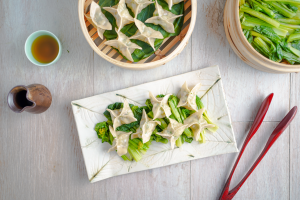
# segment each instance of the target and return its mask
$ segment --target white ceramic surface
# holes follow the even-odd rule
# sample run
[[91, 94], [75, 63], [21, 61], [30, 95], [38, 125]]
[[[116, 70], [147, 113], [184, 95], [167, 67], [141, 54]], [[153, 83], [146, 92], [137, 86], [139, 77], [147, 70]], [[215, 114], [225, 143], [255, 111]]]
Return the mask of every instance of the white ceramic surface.
[[[72, 107], [77, 127], [82, 150], [88, 175], [90, 182], [94, 182], [118, 175], [155, 168], [210, 156], [221, 154], [236, 152], [238, 151], [227, 106], [225, 99], [221, 78], [218, 66], [215, 66], [203, 69], [172, 77], [112, 92], [102, 94], [80, 100], [72, 101]], [[203, 84], [198, 95], [202, 100], [213, 122], [219, 126], [218, 132], [212, 133], [206, 132], [206, 143], [200, 144], [194, 141], [190, 144], [185, 142], [182, 147], [171, 150], [170, 144], [165, 144], [153, 142], [148, 151], [138, 163], [134, 161], [125, 161], [114, 152], [106, 153], [111, 146], [107, 143], [102, 143], [94, 130], [96, 124], [106, 120], [103, 113], [109, 104], [123, 101], [125, 96], [130, 103], [140, 106], [144, 105], [150, 90], [154, 95], [161, 94], [172, 93], [177, 94], [185, 80], [188, 82], [188, 86], [191, 87], [200, 82]]]

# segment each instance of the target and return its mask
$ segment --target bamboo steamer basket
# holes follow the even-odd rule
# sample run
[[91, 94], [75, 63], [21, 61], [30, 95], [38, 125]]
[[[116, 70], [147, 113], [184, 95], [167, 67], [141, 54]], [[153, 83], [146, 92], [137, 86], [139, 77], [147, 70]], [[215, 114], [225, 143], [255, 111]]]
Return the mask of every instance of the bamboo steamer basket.
[[89, 44], [96, 53], [106, 60], [114, 64], [123, 68], [131, 69], [136, 70], [144, 70], [153, 68], [158, 67], [165, 64], [180, 54], [187, 44], [195, 26], [197, 9], [197, 0], [184, 0], [184, 22], [181, 33], [177, 36], [168, 38], [165, 39], [161, 47], [151, 56], [147, 58], [136, 63], [133, 63], [124, 59], [116, 50], [104, 44], [106, 40], [102, 40], [98, 35], [96, 28], [94, 27], [89, 19], [85, 17], [85, 14], [89, 13], [89, 9], [90, 5], [93, 0], [78, 0], [78, 10], [80, 25], [83, 32], [84, 36]]
[[247, 40], [242, 31], [242, 30], [239, 18], [239, 0], [227, 0], [224, 11], [224, 26], [227, 39], [230, 45], [236, 54], [247, 64], [254, 68], [265, 72], [274, 73], [285, 73], [300, 72], [300, 65], [293, 65], [282, 63], [278, 63], [268, 59], [257, 52]]

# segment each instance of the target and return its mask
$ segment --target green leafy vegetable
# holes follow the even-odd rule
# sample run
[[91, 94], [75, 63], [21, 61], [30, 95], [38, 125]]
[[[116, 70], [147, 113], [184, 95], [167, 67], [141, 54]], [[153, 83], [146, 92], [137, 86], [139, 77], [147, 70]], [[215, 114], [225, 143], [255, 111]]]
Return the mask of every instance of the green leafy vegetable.
[[263, 26], [258, 26], [254, 27], [254, 31], [255, 31], [265, 36], [271, 40], [273, 42], [277, 44], [280, 44], [281, 42], [281, 38], [276, 34], [272, 28], [265, 26], [261, 25]]
[[107, 142], [112, 145], [113, 139], [113, 137], [109, 131], [108, 124], [105, 122], [101, 122], [97, 124], [96, 125], [94, 129], [96, 132], [98, 136], [98, 138], [102, 140], [102, 143]]
[[300, 53], [300, 43], [298, 42], [300, 39], [300, 0], [246, 0], [240, 4], [240, 8], [239, 15], [242, 29], [245, 36], [248, 41], [259, 53], [273, 61], [278, 62], [287, 61], [291, 64], [299, 63]]

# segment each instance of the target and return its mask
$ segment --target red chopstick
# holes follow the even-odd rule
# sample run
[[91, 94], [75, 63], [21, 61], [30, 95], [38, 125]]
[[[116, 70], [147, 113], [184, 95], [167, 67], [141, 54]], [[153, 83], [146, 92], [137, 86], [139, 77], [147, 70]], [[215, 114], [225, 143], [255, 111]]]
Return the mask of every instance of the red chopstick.
[[277, 126], [269, 138], [269, 139], [266, 144], [265, 147], [258, 158], [244, 177], [237, 186], [230, 191], [229, 190], [230, 183], [234, 172], [239, 161], [247, 145], [260, 126], [264, 118], [273, 97], [273, 93], [272, 93], [264, 100], [259, 110], [252, 126], [245, 140], [241, 150], [236, 161], [227, 181], [224, 187], [220, 197], [219, 200], [231, 200], [242, 186], [246, 180], [254, 170], [256, 167], [266, 154], [270, 148], [278, 138], [281, 134], [288, 126], [291, 122], [295, 116], [297, 112], [297, 106], [293, 107], [290, 111], [285, 117]]

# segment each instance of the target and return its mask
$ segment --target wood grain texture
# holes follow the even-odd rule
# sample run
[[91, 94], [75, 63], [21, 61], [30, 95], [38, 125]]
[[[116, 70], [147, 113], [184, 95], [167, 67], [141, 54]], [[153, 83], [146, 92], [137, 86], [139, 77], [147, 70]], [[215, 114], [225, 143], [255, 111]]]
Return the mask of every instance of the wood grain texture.
[[[299, 133], [300, 127], [300, 117], [299, 112], [290, 126], [290, 171], [289, 169], [290, 175], [290, 199], [298, 199], [300, 195], [300, 175], [299, 171], [300, 167], [300, 137]], [[299, 108], [300, 96], [300, 87], [299, 89], [300, 81], [300, 74], [298, 73], [293, 73], [295, 74], [291, 74], [291, 92], [290, 105], [291, 109], [294, 105], [298, 105], [298, 110]]]
[[[273, 146], [236, 195], [234, 199], [289, 199], [289, 132], [287, 129]], [[192, 161], [191, 168], [191, 183], [192, 199], [217, 199], [221, 192], [234, 162], [236, 158], [237, 154], [227, 154], [194, 161]], [[233, 177], [230, 189], [232, 189], [243, 177], [252, 165], [262, 150], [271, 133], [275, 128], [277, 124], [276, 122], [264, 122], [258, 131], [249, 143], [238, 165]], [[251, 122], [236, 122], [233, 124], [237, 142], [241, 146], [251, 126]], [[197, 184], [204, 179], [205, 181], [201, 185]]]
[[[70, 0], [60, 1], [51, 1], [41, 0], [37, 2], [16, 0], [17, 1], [0, 1], [0, 149], [0, 200], [37, 200], [111, 199], [214, 199], [219, 195], [236, 154], [222, 155], [117, 177], [90, 184], [88, 180], [70, 103], [73, 100], [128, 87], [176, 75], [219, 63], [225, 91], [234, 126], [237, 141], [239, 146], [257, 112], [259, 104], [271, 91], [275, 93], [272, 105], [265, 119], [269, 122], [263, 124], [253, 144], [249, 145], [234, 177], [233, 184], [237, 183], [257, 156], [258, 147], [264, 143], [272, 130], [292, 106], [299, 105], [300, 76], [295, 74], [283, 74], [279, 75], [260, 72], [246, 65], [234, 54], [226, 40], [223, 27], [223, 8], [226, 0], [206, 0], [198, 1], [198, 10], [195, 30], [189, 43], [180, 55], [170, 62], [158, 68], [145, 71], [132, 71], [119, 68], [109, 63], [94, 53], [86, 41], [79, 26], [76, 2]], [[300, 122], [298, 116], [290, 128], [290, 138], [287, 130], [279, 139], [239, 192], [235, 199], [298, 199], [300, 186], [299, 157], [300, 152], [298, 131]], [[19, 84], [28, 85], [34, 83], [44, 84], [51, 92], [53, 99], [51, 107], [44, 114], [34, 115], [27, 113], [15, 114], [8, 108], [6, 98], [9, 91], [12, 87]], [[27, 60], [23, 48], [26, 38], [33, 32], [40, 29], [48, 30], [57, 35], [63, 45], [63, 54], [57, 63], [48, 67], [35, 66]]]

